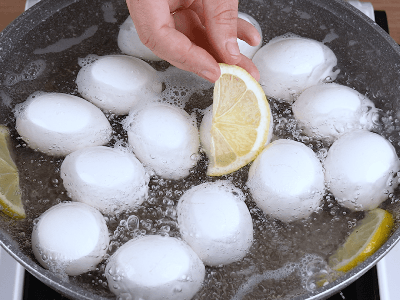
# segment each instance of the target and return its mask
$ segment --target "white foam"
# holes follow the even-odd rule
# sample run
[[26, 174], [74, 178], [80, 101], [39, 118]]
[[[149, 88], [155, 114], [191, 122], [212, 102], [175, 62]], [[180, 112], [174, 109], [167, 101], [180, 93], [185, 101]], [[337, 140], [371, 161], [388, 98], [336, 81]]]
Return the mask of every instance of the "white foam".
[[250, 168], [248, 178], [247, 184], [255, 202], [266, 214], [285, 222], [289, 222], [298, 219], [306, 218], [319, 207], [325, 191], [323, 167], [313, 151], [302, 143], [289, 140], [280, 139], [273, 142], [266, 147], [263, 151], [255, 160]]
[[104, 219], [100, 212], [86, 204], [72, 202], [74, 203], [62, 203], [52, 207], [41, 215], [35, 223], [32, 234], [32, 249], [35, 256], [42, 266], [53, 271], [65, 272], [67, 274], [73, 276], [81, 274], [95, 269], [98, 263], [102, 261], [106, 254], [108, 249], [109, 239], [108, 230]]
[[384, 138], [378, 134], [363, 130], [357, 130], [345, 134], [335, 141], [329, 150], [326, 158], [324, 162], [325, 172], [325, 179], [330, 190], [340, 204], [353, 210], [368, 210], [376, 208], [380, 203], [387, 199], [389, 194], [393, 192], [398, 185], [398, 180], [394, 178], [400, 169], [400, 162], [393, 146]]
[[145, 171], [144, 167], [132, 153], [118, 149], [101, 146], [96, 147], [91, 147], [76, 151], [66, 157], [61, 166], [60, 173], [65, 188], [73, 200], [85, 203], [99, 209], [102, 213], [109, 214], [115, 214], [127, 209], [131, 209], [141, 204], [147, 195], [149, 178]]
[[205, 274], [205, 267], [199, 258], [187, 244], [180, 240], [170, 237], [163, 237], [155, 235], [151, 235], [131, 240], [119, 248], [116, 252], [110, 259], [105, 271], [110, 289], [113, 293], [122, 299], [144, 299], [148, 300], [165, 299], [176, 300], [191, 299], [201, 287]]
[[293, 114], [303, 128], [305, 134], [332, 142], [345, 133], [357, 129], [364, 129], [369, 130], [373, 128], [374, 124], [374, 118], [377, 117], [377, 110], [373, 102], [366, 97], [355, 90], [345, 86], [334, 83], [316, 85], [310, 87], [300, 94], [300, 95], [292, 106]]
[[[81, 61], [82, 67], [77, 76], [76, 81], [78, 88], [78, 92], [86, 99], [90, 101], [103, 110], [109, 112], [122, 115], [128, 113], [130, 109], [140, 102], [146, 101], [150, 101], [162, 92], [162, 84], [157, 79], [157, 72], [147, 63], [137, 58], [123, 55], [109, 55], [99, 57], [95, 60], [91, 57], [85, 61]], [[87, 63], [92, 59], [93, 63]]]
[[311, 39], [305, 38], [291, 34], [287, 34], [272, 39], [255, 54], [253, 61], [259, 70], [261, 78], [260, 83], [266, 95], [292, 103], [295, 96], [307, 88], [320, 82], [327, 81], [333, 81], [336, 77], [339, 71], [331, 70], [337, 65], [337, 59], [332, 50], [322, 43]]
[[33, 94], [23, 103], [16, 106], [15, 114], [16, 118], [16, 128], [18, 132], [30, 148], [52, 155], [63, 156], [79, 149], [92, 146], [103, 145], [110, 141], [112, 130], [110, 124], [105, 116], [97, 107], [83, 99], [72, 95], [57, 93], [47, 93], [39, 92]]
[[165, 83], [165, 89], [160, 97], [163, 102], [182, 108], [184, 108], [186, 104], [194, 93], [203, 93], [204, 90], [207, 90], [213, 87], [213, 84], [206, 80], [191, 72], [181, 70], [171, 65], [165, 72], [158, 72], [159, 80]]
[[192, 119], [184, 110], [165, 103], [154, 103], [141, 106], [131, 111], [125, 122], [125, 128], [128, 133], [128, 140], [135, 154], [144, 165], [153, 169], [157, 175], [169, 179], [180, 179], [189, 175], [189, 170], [196, 164], [199, 157], [198, 153], [199, 147], [199, 136], [197, 126], [194, 126]]
[[252, 244], [253, 238], [253, 228], [251, 215], [244, 201], [245, 197], [242, 191], [234, 186], [230, 181], [219, 181], [204, 183], [194, 187], [184, 193], [177, 206], [177, 211], [179, 228], [183, 239], [187, 242], [198, 255], [206, 265], [215, 266], [229, 264], [233, 262], [238, 261], [244, 257]]

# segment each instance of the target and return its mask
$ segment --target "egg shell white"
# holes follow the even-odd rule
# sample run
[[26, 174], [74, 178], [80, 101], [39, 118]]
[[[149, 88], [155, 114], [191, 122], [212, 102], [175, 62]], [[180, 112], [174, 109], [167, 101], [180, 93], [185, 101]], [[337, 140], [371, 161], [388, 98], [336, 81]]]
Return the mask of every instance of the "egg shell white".
[[[201, 122], [199, 131], [200, 135], [200, 143], [209, 158], [211, 155], [211, 139], [212, 119], [213, 115], [212, 113], [213, 105], [211, 105], [204, 110], [204, 114]], [[273, 135], [273, 116], [271, 113], [270, 117], [271, 119], [270, 123], [269, 134], [266, 141], [265, 146], [271, 142]]]
[[85, 203], [98, 209], [105, 214], [116, 214], [139, 205], [143, 202], [148, 192], [148, 186], [149, 176], [147, 175], [143, 166], [133, 153], [103, 146], [82, 149], [69, 154], [64, 160], [59, 171], [65, 188], [73, 200]]
[[147, 60], [158, 61], [163, 60], [156, 55], [148, 48], [141, 42], [134, 24], [132, 19], [129, 15], [128, 17], [121, 26], [119, 31], [118, 38], [118, 45], [122, 53], [143, 59]]
[[265, 213], [284, 222], [288, 222], [309, 217], [319, 207], [325, 191], [323, 167], [313, 151], [302, 143], [291, 140], [280, 139], [269, 144], [255, 160], [251, 166], [249, 172], [247, 185], [256, 204]]
[[230, 181], [221, 181], [204, 183], [194, 187], [185, 192], [178, 202], [177, 208], [178, 224], [182, 237], [198, 255], [205, 265], [213, 266], [224, 265], [241, 260], [247, 253], [253, 242], [253, 227], [251, 215], [244, 201], [245, 197], [242, 191], [234, 186]]
[[349, 209], [358, 211], [363, 210], [370, 210], [379, 206], [398, 185], [397, 173], [400, 169], [400, 162], [394, 148], [388, 140], [378, 134], [363, 130], [357, 130], [345, 134], [335, 141], [330, 148], [324, 162], [325, 174], [325, 179], [330, 190], [340, 204]]
[[157, 80], [157, 71], [141, 59], [125, 55], [109, 55], [107, 56], [101, 56], [91, 64], [84, 65], [78, 73], [76, 80], [78, 91], [83, 97], [105, 111], [121, 115], [128, 114], [130, 109], [140, 102], [149, 101], [162, 92], [162, 83]]
[[148, 105], [144, 105], [137, 109], [133, 109], [126, 120], [128, 136], [128, 141], [138, 159], [146, 166], [154, 170], [155, 173], [163, 178], [170, 179], [180, 179], [189, 175], [189, 170], [196, 165], [199, 157], [198, 153], [199, 149], [199, 133], [197, 127], [191, 118], [184, 110], [168, 104], [160, 103], [153, 103]]
[[205, 274], [205, 268], [203, 263], [188, 245], [182, 241], [172, 237], [164, 237], [156, 235], [151, 235], [131, 240], [119, 248], [112, 256], [107, 264], [105, 272], [110, 290], [118, 296], [130, 296], [132, 300], [138, 300], [142, 299], [151, 300], [165, 299], [166, 300], [178, 300], [191, 299], [201, 287]]
[[31, 149], [36, 149], [47, 154], [57, 156], [65, 156], [72, 152], [87, 147], [107, 144], [111, 138], [112, 130], [111, 126], [109, 122], [102, 111], [89, 102], [79, 97], [71, 95], [59, 93], [34, 93], [23, 103], [16, 106], [16, 130]]
[[[244, 41], [239, 39], [237, 39], [238, 44], [240, 52], [240, 53], [244, 55], [250, 59], [252, 59], [255, 54], [261, 47], [262, 43], [262, 39], [261, 39], [259, 44], [256, 46], [252, 46], [248, 44]], [[242, 19], [250, 23], [251, 24], [256, 28], [262, 38], [262, 30], [258, 22], [251, 16], [247, 14], [242, 12], [238, 12], [238, 18]]]
[[368, 130], [372, 129], [373, 125], [372, 117], [377, 111], [373, 102], [365, 96], [350, 87], [334, 83], [329, 83], [312, 86], [303, 91], [292, 106], [292, 110], [295, 117], [303, 128], [305, 134], [332, 142], [345, 133], [357, 129], [364, 129]]
[[330, 82], [337, 78], [338, 71], [331, 70], [337, 65], [337, 58], [330, 48], [318, 41], [298, 36], [292, 34], [273, 38], [256, 53], [253, 58], [254, 63], [260, 71], [260, 83], [266, 95], [272, 97], [292, 103], [295, 96], [299, 94], [308, 87], [315, 85], [323, 81], [328, 77]]
[[41, 215], [38, 222], [34, 226], [32, 234], [32, 249], [36, 258], [42, 266], [48, 269], [64, 272], [68, 275], [73, 276], [79, 275], [95, 269], [98, 264], [103, 260], [107, 252], [109, 244], [109, 238], [108, 229], [104, 219], [100, 212], [94, 208], [82, 203], [73, 202], [69, 203], [61, 203], [52, 207]]

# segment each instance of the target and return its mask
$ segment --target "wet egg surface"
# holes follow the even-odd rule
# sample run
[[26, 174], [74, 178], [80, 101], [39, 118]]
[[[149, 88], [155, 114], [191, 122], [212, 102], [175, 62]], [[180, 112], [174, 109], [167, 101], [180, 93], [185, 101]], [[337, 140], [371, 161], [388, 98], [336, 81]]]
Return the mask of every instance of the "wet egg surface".
[[324, 163], [326, 180], [329, 188], [341, 205], [353, 210], [369, 210], [378, 207], [394, 190], [398, 186], [397, 173], [400, 169], [400, 162], [392, 145], [388, 141], [378, 134], [362, 130], [357, 130], [346, 134], [339, 138], [330, 148]]
[[72, 95], [57, 93], [34, 93], [29, 97], [27, 101], [16, 107], [16, 130], [32, 149], [36, 149], [44, 153], [57, 156], [61, 156], [66, 155], [76, 150], [92, 146], [103, 145], [109, 142], [112, 131], [109, 122], [100, 109], [83, 99]]
[[292, 106], [293, 114], [303, 128], [307, 135], [332, 142], [345, 133], [357, 129], [364, 129], [369, 130], [373, 128], [374, 124], [374, 119], [378, 114], [374, 104], [370, 99], [351, 88], [334, 83], [327, 83], [310, 87], [301, 93]]
[[32, 235], [32, 248], [36, 258], [44, 267], [53, 271], [61, 275], [65, 274], [73, 276], [82, 274], [95, 269], [98, 263], [104, 259], [109, 245], [109, 238], [107, 225], [102, 215], [95, 209], [83, 203], [61, 203], [51, 208], [41, 215], [34, 227]]
[[140, 106], [130, 112], [129, 116], [125, 121], [128, 134], [128, 139], [129, 143], [133, 148], [134, 153], [143, 164], [153, 169], [156, 174], [167, 179], [180, 179], [188, 175], [190, 170], [197, 162], [199, 157], [198, 152], [200, 143], [198, 130], [194, 122], [185, 111], [177, 107], [164, 103], [155, 103], [147, 105]]
[[162, 87], [161, 83], [157, 81], [156, 71], [148, 64], [142, 60], [134, 57], [121, 55], [111, 55], [99, 57], [88, 64], [83, 65], [77, 76], [76, 81], [79, 93], [86, 99], [90, 101], [105, 111], [117, 114], [128, 114], [129, 110], [138, 103], [147, 101], [152, 98], [161, 93]]
[[282, 139], [275, 141], [268, 145], [256, 159], [250, 168], [249, 173], [248, 185], [254, 200], [261, 209], [267, 214], [282, 221], [287, 222], [309, 217], [319, 206], [325, 191], [323, 167], [313, 151], [303, 144], [295, 141]]
[[149, 178], [143, 166], [135, 156], [127, 150], [100, 146], [86, 148], [72, 153], [65, 158], [61, 166], [60, 173], [65, 188], [73, 200], [88, 204], [98, 209], [103, 213], [108, 214], [114, 214], [141, 204], [147, 195]]
[[244, 202], [245, 198], [243, 192], [237, 188], [229, 181], [218, 181], [211, 183], [206, 183], [196, 186], [185, 192], [179, 201], [177, 207], [178, 223], [182, 237], [192, 248], [199, 256], [205, 264], [213, 266], [224, 265], [240, 260], [245, 256], [251, 245], [253, 240], [253, 228], [251, 216], [245, 203]]
[[128, 242], [118, 249], [116, 253], [111, 257], [106, 269], [106, 275], [111, 291], [121, 298], [136, 299], [146, 299], [150, 300], [163, 299], [176, 300], [191, 299], [201, 286], [205, 275], [205, 267], [199, 258], [187, 244], [175, 238], [169, 237], [163, 237], [154, 235], [134, 239]]
[[272, 97], [284, 100], [290, 103], [293, 102], [294, 97], [307, 88], [325, 80], [331, 81], [335, 79], [338, 72], [333, 70], [337, 63], [336, 55], [326, 45], [314, 40], [301, 37], [295, 35], [287, 34], [288, 35], [273, 38], [257, 52], [253, 58], [254, 63], [260, 71], [260, 83], [266, 95]]

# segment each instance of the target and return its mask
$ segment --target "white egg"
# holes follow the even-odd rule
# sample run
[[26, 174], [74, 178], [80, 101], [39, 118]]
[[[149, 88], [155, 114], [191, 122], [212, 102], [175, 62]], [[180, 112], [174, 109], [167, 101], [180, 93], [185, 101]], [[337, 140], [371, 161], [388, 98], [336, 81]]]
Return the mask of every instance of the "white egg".
[[242, 191], [234, 186], [230, 181], [218, 181], [205, 183], [194, 187], [185, 192], [179, 201], [177, 206], [178, 224], [182, 237], [192, 248], [206, 265], [215, 266], [229, 264], [233, 262], [238, 261], [244, 257], [252, 244], [253, 238], [253, 228], [251, 215], [244, 201], [245, 197]]
[[258, 51], [253, 58], [254, 63], [260, 71], [260, 83], [266, 95], [289, 102], [293, 102], [294, 97], [307, 88], [325, 80], [331, 81], [336, 79], [339, 70], [332, 72], [337, 63], [337, 59], [332, 50], [322, 43], [314, 40], [290, 34], [278, 37], [272, 39]]
[[140, 299], [153, 300], [163, 299], [168, 300], [178, 300], [191, 299], [201, 287], [205, 274], [205, 269], [204, 265], [199, 258], [187, 244], [180, 240], [170, 237], [164, 237], [156, 235], [151, 235], [131, 240], [120, 247], [110, 259], [106, 267], [105, 273], [111, 291], [121, 299], [142, 300]]
[[378, 207], [398, 185], [397, 173], [400, 169], [400, 162], [393, 146], [384, 138], [378, 134], [363, 130], [357, 130], [345, 134], [335, 141], [329, 150], [324, 163], [325, 173], [325, 178], [329, 189], [341, 205], [353, 210], [369, 210]]
[[128, 133], [128, 141], [138, 159], [146, 166], [150, 167], [158, 175], [167, 179], [180, 179], [189, 175], [189, 170], [196, 165], [199, 158], [199, 135], [197, 127], [192, 119], [184, 110], [168, 104], [160, 103], [154, 103], [149, 105], [145, 105], [131, 111], [125, 122], [125, 126]]
[[352, 88], [334, 83], [329, 83], [312, 86], [303, 91], [292, 106], [293, 114], [303, 128], [305, 134], [332, 142], [345, 133], [357, 129], [365, 129], [370, 130], [373, 126], [373, 119], [377, 114], [377, 109], [372, 101]]
[[[262, 39], [261, 37], [260, 43], [256, 46], [251, 46], [244, 41], [239, 39], [237, 39], [238, 44], [240, 52], [241, 53], [250, 59], [252, 59], [255, 54], [260, 48], [262, 44]], [[260, 26], [258, 22], [251, 16], [247, 14], [242, 12], [238, 12], [238, 18], [242, 19], [248, 22], [254, 26], [256, 28], [262, 38], [262, 31]]]
[[268, 145], [256, 159], [250, 167], [247, 184], [255, 202], [260, 209], [265, 213], [284, 222], [290, 222], [295, 220], [309, 217], [319, 207], [325, 191], [324, 180], [324, 175], [322, 165], [313, 151], [302, 143], [290, 140], [281, 139], [275, 141]]
[[[204, 114], [200, 125], [200, 141], [201, 145], [206, 153], [208, 157], [211, 157], [211, 139], [212, 119], [213, 115], [212, 114], [213, 105], [211, 105], [204, 110]], [[270, 127], [268, 132], [269, 132], [265, 145], [269, 144], [271, 142], [273, 135], [273, 117], [271, 113], [270, 117], [271, 117]]]
[[128, 114], [129, 110], [139, 102], [148, 101], [152, 99], [162, 91], [162, 83], [157, 80], [157, 71], [153, 69], [150, 65], [140, 59], [134, 57], [123, 55], [109, 55], [100, 57], [92, 63], [84, 65], [78, 73], [76, 80], [78, 91], [83, 97], [105, 111], [114, 113], [119, 115]]
[[95, 269], [98, 264], [103, 260], [107, 252], [109, 244], [109, 238], [108, 229], [104, 219], [100, 212], [94, 208], [82, 203], [73, 202], [69, 203], [61, 203], [44, 212], [34, 226], [32, 234], [32, 248], [35, 256], [42, 266], [46, 268], [61, 274], [65, 273], [71, 276], [76, 276]]
[[143, 166], [137, 158], [132, 153], [114, 148], [99, 146], [82, 149], [69, 154], [62, 163], [60, 170], [61, 177], [65, 188], [73, 200], [85, 203], [99, 209], [102, 213], [109, 214], [119, 213], [124, 210], [130, 209], [141, 204], [147, 195], [149, 178]]
[[112, 130], [111, 126], [102, 111], [92, 104], [81, 98], [72, 95], [57, 93], [35, 93], [29, 97], [27, 101], [16, 106], [16, 128], [18, 132], [30, 148], [38, 150], [47, 154], [58, 156], [63, 156], [82, 148], [107, 144], [111, 138]]
[[159, 61], [163, 60], [156, 55], [148, 48], [141, 42], [134, 24], [132, 19], [129, 15], [128, 17], [121, 26], [118, 36], [118, 45], [122, 53], [133, 56], [143, 59], [155, 61]]

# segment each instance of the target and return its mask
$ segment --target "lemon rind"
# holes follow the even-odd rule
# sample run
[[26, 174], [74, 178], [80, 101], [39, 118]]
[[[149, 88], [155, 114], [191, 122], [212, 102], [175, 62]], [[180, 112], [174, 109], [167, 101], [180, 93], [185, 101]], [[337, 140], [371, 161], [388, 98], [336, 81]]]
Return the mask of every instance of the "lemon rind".
[[[374, 213], [379, 219], [375, 229], [367, 241], [363, 245], [355, 255], [348, 259], [343, 260], [331, 266], [334, 270], [342, 272], [346, 272], [352, 269], [364, 261], [379, 249], [386, 241], [389, 236], [394, 224], [393, 218], [391, 214], [383, 209], [377, 208], [368, 213]], [[330, 257], [334, 257], [337, 253], [337, 251]]]

